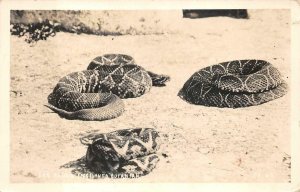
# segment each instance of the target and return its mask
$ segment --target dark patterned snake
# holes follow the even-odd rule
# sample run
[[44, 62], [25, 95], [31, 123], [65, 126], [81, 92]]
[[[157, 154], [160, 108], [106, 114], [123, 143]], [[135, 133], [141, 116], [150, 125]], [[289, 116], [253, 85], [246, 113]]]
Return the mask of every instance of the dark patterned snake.
[[120, 116], [124, 110], [124, 106], [123, 101], [119, 98], [131, 98], [138, 97], [148, 92], [152, 86], [164, 86], [164, 83], [170, 79], [169, 76], [163, 75], [159, 75], [149, 71], [147, 71], [140, 66], [136, 65], [134, 60], [131, 56], [119, 54], [108, 54], [95, 58], [88, 66], [87, 70], [78, 72], [74, 72], [60, 79], [53, 91], [48, 97], [48, 107], [63, 117], [69, 119], [94, 120], [105, 120], [114, 118]]
[[133, 129], [124, 129], [104, 134], [91, 135], [81, 138], [81, 143], [88, 146], [86, 157], [86, 161], [87, 167], [93, 171], [94, 173], [98, 173], [112, 175], [124, 174], [130, 177], [130, 174], [134, 174], [136, 176], [141, 176], [147, 174], [153, 170], [159, 160], [159, 156], [154, 153], [159, 149], [160, 143], [159, 137], [159, 133], [152, 128], [137, 128]]
[[204, 68], [193, 74], [187, 81], [179, 92], [178, 95], [183, 99], [190, 103], [199, 105], [234, 108], [258, 105], [281, 97], [287, 93], [287, 85], [281, 77], [280, 72], [267, 61], [259, 60], [235, 60], [214, 65]]

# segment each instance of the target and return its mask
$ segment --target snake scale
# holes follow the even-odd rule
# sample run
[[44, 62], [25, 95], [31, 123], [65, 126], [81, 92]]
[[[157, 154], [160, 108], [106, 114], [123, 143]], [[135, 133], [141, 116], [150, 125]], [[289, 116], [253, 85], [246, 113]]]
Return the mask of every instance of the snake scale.
[[112, 176], [119, 175], [126, 175], [126, 177], [134, 176], [135, 177], [141, 176], [147, 174], [153, 170], [160, 158], [155, 153], [160, 147], [159, 133], [152, 128], [136, 128], [134, 129], [125, 129], [103, 134], [91, 135], [81, 138], [81, 143], [88, 146], [86, 157], [86, 161], [87, 167], [91, 169], [94, 173], [107, 174]]
[[287, 85], [281, 77], [280, 72], [272, 65], [268, 62], [263, 60], [234, 60], [206, 67], [193, 74], [186, 82], [178, 94], [178, 96], [190, 103], [199, 105], [234, 108], [258, 105], [281, 97], [287, 93]]
[[169, 76], [156, 74], [146, 70], [140, 66], [137, 65], [131, 56], [120, 54], [108, 54], [94, 58], [86, 70], [78, 72], [74, 72], [60, 79], [53, 91], [48, 97], [48, 107], [63, 117], [69, 119], [92, 120], [105, 120], [114, 118], [120, 116], [124, 111], [124, 106], [123, 101], [119, 98], [131, 98], [138, 97], [148, 92], [152, 86], [164, 86], [164, 83], [170, 79]]

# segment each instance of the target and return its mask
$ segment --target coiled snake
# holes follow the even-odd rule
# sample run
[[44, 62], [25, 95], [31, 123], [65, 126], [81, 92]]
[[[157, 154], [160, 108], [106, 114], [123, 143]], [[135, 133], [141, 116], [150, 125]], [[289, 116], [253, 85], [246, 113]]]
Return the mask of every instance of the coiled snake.
[[96, 58], [88, 66], [87, 70], [78, 72], [74, 72], [60, 79], [53, 91], [48, 97], [48, 107], [63, 117], [69, 119], [94, 120], [105, 120], [114, 118], [120, 116], [124, 110], [124, 106], [123, 101], [119, 98], [129, 98], [138, 97], [144, 94], [150, 90], [151, 86], [163, 86], [165, 82], [169, 80], [169, 76], [163, 75], [159, 75], [149, 71], [147, 71], [140, 66], [136, 65], [134, 60], [131, 56], [119, 54], [107, 54]]
[[287, 85], [282, 79], [279, 71], [268, 62], [263, 60], [235, 60], [214, 65], [204, 68], [193, 74], [187, 81], [179, 92], [178, 96], [190, 103], [199, 105], [234, 108], [258, 105], [281, 97], [287, 93]]
[[87, 167], [91, 169], [94, 173], [104, 173], [110, 175], [126, 174], [129, 178], [131, 173], [135, 176], [141, 176], [147, 174], [154, 169], [156, 165], [159, 160], [159, 156], [154, 153], [159, 149], [160, 144], [159, 133], [152, 128], [136, 128], [134, 129], [124, 129], [104, 134], [93, 135], [89, 135], [85, 137], [81, 138], [81, 143], [88, 146], [86, 157], [86, 161]]

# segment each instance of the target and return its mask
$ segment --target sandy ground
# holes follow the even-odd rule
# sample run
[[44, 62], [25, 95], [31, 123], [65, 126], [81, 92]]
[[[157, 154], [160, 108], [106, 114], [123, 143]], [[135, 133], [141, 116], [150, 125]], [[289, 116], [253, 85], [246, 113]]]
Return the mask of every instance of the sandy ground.
[[[181, 19], [177, 25], [181, 32], [174, 34], [134, 36], [97, 36], [80, 34], [59, 33], [53, 38], [39, 42], [32, 47], [16, 36], [11, 36], [11, 166], [11, 182], [159, 182], [288, 182], [290, 178], [289, 158], [290, 154], [290, 93], [281, 98], [259, 106], [237, 109], [224, 109], [192, 105], [180, 99], [177, 94], [184, 83], [195, 71], [212, 64], [235, 59], [264, 59], [274, 64], [282, 73], [285, 79], [289, 82], [290, 66], [290, 13], [284, 10], [268, 11], [259, 10], [251, 12], [251, 20], [236, 20], [231, 18]], [[47, 97], [60, 78], [71, 72], [84, 70], [93, 58], [106, 53], [122, 53], [132, 55], [138, 63], [148, 70], [170, 75], [172, 79], [165, 87], [153, 87], [150, 92], [139, 98], [124, 100], [127, 109], [123, 115], [113, 120], [88, 122], [62, 119], [43, 105], [47, 103]], [[85, 155], [86, 147], [80, 143], [79, 138], [91, 132], [108, 132], [120, 129], [137, 127], [152, 127], [160, 131], [163, 142], [160, 151], [160, 161], [155, 169], [148, 175], [132, 180], [92, 179], [76, 176], [71, 173], [75, 168], [64, 168], [63, 165], [74, 162]]]

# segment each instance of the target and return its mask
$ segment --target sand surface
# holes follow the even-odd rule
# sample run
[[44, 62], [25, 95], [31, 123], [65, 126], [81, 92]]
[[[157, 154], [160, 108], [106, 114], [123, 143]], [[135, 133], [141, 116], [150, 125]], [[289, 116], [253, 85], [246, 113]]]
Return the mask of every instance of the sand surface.
[[[228, 18], [184, 19], [176, 20], [169, 18], [178, 26], [178, 33], [161, 35], [117, 36], [100, 36], [80, 34], [60, 33], [46, 41], [41, 41], [32, 47], [16, 36], [11, 36], [11, 127], [10, 131], [11, 137], [11, 182], [17, 182], [286, 182], [290, 181], [289, 157], [290, 153], [290, 94], [259, 106], [236, 109], [225, 109], [192, 105], [180, 99], [177, 94], [184, 83], [194, 72], [206, 66], [229, 60], [242, 59], [264, 59], [274, 64], [281, 72], [285, 80], [289, 83], [290, 67], [290, 13], [286, 10], [251, 11], [251, 18], [247, 20], [239, 20]], [[122, 53], [131, 55], [142, 66], [148, 70], [170, 75], [172, 80], [164, 87], [153, 87], [150, 92], [138, 98], [124, 100], [127, 109], [122, 116], [108, 121], [84, 121], [63, 119], [44, 106], [47, 102], [47, 97], [60, 78], [72, 72], [84, 70], [93, 58], [106, 53]], [[148, 175], [135, 179], [125, 179], [113, 180], [105, 178], [99, 179], [91, 179], [74, 175], [71, 171], [79, 167], [77, 160], [85, 155], [86, 147], [80, 143], [79, 138], [93, 132], [104, 133], [120, 129], [138, 127], [154, 127], [161, 133], [163, 143], [159, 152], [160, 160], [155, 169]], [[69, 168], [61, 167], [70, 163], [75, 166]]]

